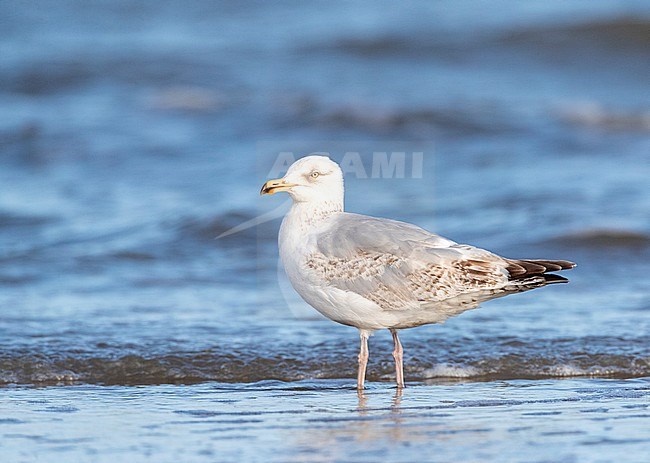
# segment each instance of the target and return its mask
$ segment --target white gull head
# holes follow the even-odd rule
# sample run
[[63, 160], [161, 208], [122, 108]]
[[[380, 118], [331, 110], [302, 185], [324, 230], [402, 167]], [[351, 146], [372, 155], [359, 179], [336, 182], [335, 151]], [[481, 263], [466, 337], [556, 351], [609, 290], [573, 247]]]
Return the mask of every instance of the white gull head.
[[273, 194], [277, 192], [287, 191], [295, 203], [301, 203], [305, 205], [318, 207], [326, 204], [339, 210], [343, 210], [344, 185], [342, 172], [339, 166], [326, 156], [310, 155], [295, 161], [289, 168], [285, 176], [280, 179], [271, 180], [265, 183], [261, 190], [260, 194]]

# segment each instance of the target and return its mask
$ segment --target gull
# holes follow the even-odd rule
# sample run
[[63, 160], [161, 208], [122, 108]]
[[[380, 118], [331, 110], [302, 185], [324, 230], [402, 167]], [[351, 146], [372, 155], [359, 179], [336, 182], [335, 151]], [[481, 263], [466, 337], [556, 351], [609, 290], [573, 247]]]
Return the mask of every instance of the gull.
[[563, 260], [508, 259], [482, 249], [452, 241], [409, 223], [345, 212], [343, 173], [337, 164], [325, 156], [310, 155], [297, 160], [291, 165], [283, 178], [267, 181], [260, 190], [261, 195], [287, 192], [293, 201], [281, 224], [278, 240], [280, 257], [289, 280], [296, 291], [305, 301], [328, 319], [359, 329], [361, 343], [358, 358], [357, 389], [363, 391], [369, 354], [368, 339], [375, 330], [388, 329], [392, 335], [397, 388], [404, 388], [403, 348], [398, 336], [398, 330], [443, 322], [488, 300], [568, 280], [557, 275], [547, 273], [575, 267], [575, 263]]

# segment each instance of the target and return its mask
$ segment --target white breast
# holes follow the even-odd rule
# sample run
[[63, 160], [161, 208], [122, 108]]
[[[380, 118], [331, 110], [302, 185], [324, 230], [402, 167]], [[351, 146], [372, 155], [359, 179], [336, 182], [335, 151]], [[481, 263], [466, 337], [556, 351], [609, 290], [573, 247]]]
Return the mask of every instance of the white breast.
[[375, 303], [353, 292], [341, 290], [330, 285], [316, 272], [310, 270], [306, 264], [309, 256], [316, 251], [316, 236], [320, 227], [327, 227], [326, 219], [317, 222], [305, 217], [298, 204], [284, 217], [279, 234], [279, 244], [280, 256], [286, 273], [293, 287], [302, 298], [324, 316], [339, 323], [364, 329], [373, 330], [394, 326], [398, 321], [395, 314], [383, 310]]

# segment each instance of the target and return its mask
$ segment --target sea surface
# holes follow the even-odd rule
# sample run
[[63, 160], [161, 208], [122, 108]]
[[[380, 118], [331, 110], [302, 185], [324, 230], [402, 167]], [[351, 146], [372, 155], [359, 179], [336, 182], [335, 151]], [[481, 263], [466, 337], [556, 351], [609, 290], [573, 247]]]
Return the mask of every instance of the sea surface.
[[[647, 461], [650, 445], [650, 6], [647, 1], [416, 1], [396, 7], [393, 2], [127, 1], [4, 1], [0, 3], [0, 455], [2, 461], [410, 461], [593, 462]], [[287, 196], [259, 197], [259, 188], [291, 159], [314, 152], [327, 153], [346, 168], [346, 210], [412, 222], [450, 238], [515, 258], [557, 258], [575, 261], [579, 267], [565, 274], [571, 282], [496, 300], [442, 324], [402, 331], [407, 389], [395, 391], [390, 334], [379, 332], [371, 338], [367, 392], [356, 395], [357, 331], [323, 319], [293, 293], [279, 265], [276, 238]], [[394, 161], [393, 170], [377, 165], [383, 155]]]

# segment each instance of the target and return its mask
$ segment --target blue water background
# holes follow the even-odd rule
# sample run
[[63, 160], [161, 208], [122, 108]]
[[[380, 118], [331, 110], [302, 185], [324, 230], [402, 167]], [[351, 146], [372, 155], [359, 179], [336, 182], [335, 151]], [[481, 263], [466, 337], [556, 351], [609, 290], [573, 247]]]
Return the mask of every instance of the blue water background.
[[[353, 376], [356, 332], [321, 319], [285, 291], [275, 243], [279, 219], [218, 240], [219, 234], [280, 206], [284, 198], [259, 198], [258, 191], [281, 150], [299, 155], [328, 150], [339, 162], [347, 151], [359, 151], [367, 168], [374, 151], [424, 152], [422, 178], [365, 179], [347, 174], [347, 210], [409, 221], [454, 239], [490, 249], [510, 257], [570, 259], [580, 265], [568, 275], [572, 283], [499, 300], [441, 326], [426, 327], [404, 333], [412, 376], [420, 380], [441, 364], [453, 364], [470, 377], [475, 371], [515, 378], [532, 374], [617, 374], [624, 377], [647, 375], [650, 289], [646, 279], [650, 237], [650, 80], [650, 8], [645, 1], [612, 2], [412, 2], [399, 8], [390, 2], [126, 2], [3, 2], [0, 10], [0, 343], [6, 361], [3, 382], [108, 381], [91, 361], [151, 360], [158, 369], [140, 378], [140, 363], [107, 379], [119, 383], [213, 380], [242, 381], [282, 378]], [[390, 375], [388, 336], [379, 334], [375, 341], [375, 380]], [[214, 370], [230, 356], [247, 359], [224, 372]], [[519, 342], [522, 363], [502, 361]], [[168, 355], [179, 358], [174, 369], [164, 362]], [[219, 359], [201, 365], [201, 355]]]

